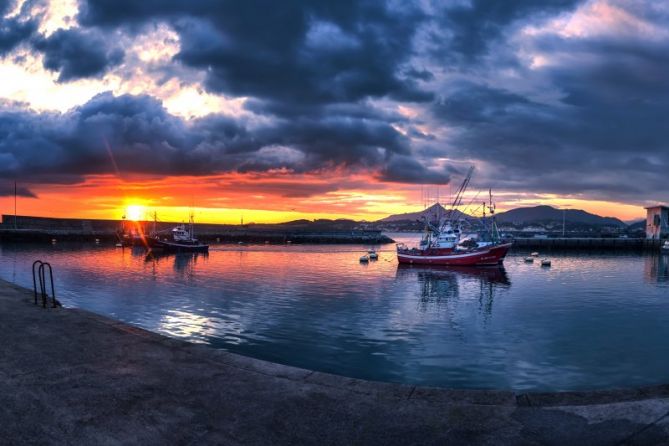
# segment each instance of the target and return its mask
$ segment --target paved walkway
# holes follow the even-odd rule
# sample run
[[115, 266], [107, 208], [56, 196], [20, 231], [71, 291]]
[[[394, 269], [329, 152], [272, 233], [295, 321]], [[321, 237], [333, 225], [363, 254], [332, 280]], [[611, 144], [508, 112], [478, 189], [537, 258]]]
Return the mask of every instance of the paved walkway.
[[421, 444], [560, 445], [669, 444], [669, 386], [616, 392], [517, 395], [509, 392], [457, 391], [367, 382], [273, 364], [164, 337], [78, 309], [43, 309], [32, 304], [32, 293], [0, 281], [0, 441], [8, 444], [185, 445], [193, 444], [256, 445], [398, 445]]

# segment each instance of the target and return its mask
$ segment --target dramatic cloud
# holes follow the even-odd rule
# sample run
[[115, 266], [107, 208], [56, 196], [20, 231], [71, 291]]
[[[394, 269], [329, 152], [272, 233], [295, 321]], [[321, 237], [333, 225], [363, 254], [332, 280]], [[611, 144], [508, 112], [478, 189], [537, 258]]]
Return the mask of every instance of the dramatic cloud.
[[401, 69], [411, 55], [413, 34], [424, 16], [418, 8], [410, 4], [392, 5], [377, 1], [284, 1], [279, 7], [272, 1], [231, 2], [207, 1], [189, 2], [156, 0], [139, 2], [127, 0], [113, 2], [90, 0], [83, 7], [79, 19], [83, 25], [104, 27], [134, 25], [159, 19], [168, 20], [180, 35], [181, 47], [176, 59], [191, 67], [206, 70], [206, 86], [209, 90], [228, 94], [302, 103], [350, 102], [369, 97], [390, 96], [404, 100], [428, 100], [431, 94], [421, 90], [411, 78], [401, 78]]
[[[666, 175], [669, 168], [668, 130], [662, 117], [669, 112], [669, 67], [666, 49], [669, 45], [669, 37], [659, 35], [660, 40], [632, 39], [606, 35], [578, 38], [548, 32], [528, 40], [526, 49], [541, 57], [545, 65], [532, 68], [516, 68], [522, 76], [541, 82], [555, 97], [548, 100], [536, 91], [517, 93], [505, 88], [496, 88], [487, 83], [461, 82], [448, 84], [448, 91], [433, 104], [432, 111], [439, 120], [453, 129], [450, 141], [457, 155], [484, 160], [491, 165], [490, 174], [494, 183], [506, 188], [556, 193], [583, 194], [600, 198], [616, 197], [630, 199], [640, 197], [666, 199]], [[520, 91], [520, 85], [510, 85]]]
[[0, 185], [0, 196], [14, 196], [16, 192], [16, 196], [31, 198], [37, 198], [37, 195], [27, 188], [23, 186], [17, 186], [15, 190], [14, 184], [7, 181], [3, 181]]
[[434, 45], [439, 48], [445, 53], [454, 53], [466, 59], [471, 60], [488, 51], [490, 43], [502, 37], [509, 26], [522, 22], [544, 18], [573, 8], [583, 0], [515, 0], [511, 2], [503, 2], [491, 0], [470, 0], [472, 1], [437, 2], [434, 12], [440, 28], [434, 35]]
[[59, 73], [58, 82], [64, 82], [89, 77], [101, 75], [109, 68], [118, 64], [123, 60], [124, 52], [121, 48], [109, 46], [105, 37], [95, 32], [88, 32], [75, 29], [66, 30], [60, 29], [48, 37], [41, 37], [34, 39], [33, 46], [44, 54], [44, 68]]
[[244, 122], [221, 116], [209, 116], [187, 122], [168, 113], [160, 102], [148, 96], [114, 96], [105, 92], [65, 114], [42, 114], [20, 111], [8, 111], [0, 114], [0, 174], [29, 177], [36, 182], [43, 176], [52, 182], [58, 175], [70, 182], [72, 177], [90, 174], [116, 173], [120, 174], [137, 173], [152, 175], [199, 175], [235, 171], [244, 172], [286, 169], [296, 172], [309, 172], [328, 168], [379, 169], [395, 154], [408, 153], [407, 139], [384, 121], [340, 119], [328, 116], [286, 121], [276, 120], [264, 125], [256, 125], [251, 132]]
[[36, 32], [38, 25], [38, 21], [32, 18], [26, 19], [21, 16], [8, 18], [5, 17], [14, 5], [14, 2], [7, 0], [0, 0], [0, 57], [8, 53], [21, 43], [29, 38]]
[[[165, 0], [79, 0], [79, 10], [65, 13], [60, 25], [45, 26], [46, 17], [58, 15], [38, 7], [42, 2], [27, 1], [17, 11], [16, 4], [1, 0], [0, 51], [8, 73], [19, 65], [29, 74], [46, 68], [46, 82], [81, 93], [75, 108], [60, 115], [34, 106], [28, 94], [8, 88], [0, 89], [7, 104], [0, 113], [0, 176], [31, 175], [39, 182], [77, 182], [89, 175], [114, 173], [164, 176], [283, 172], [294, 175], [334, 173], [341, 179], [364, 172], [372, 182], [397, 184], [445, 184], [471, 164], [478, 166], [475, 184], [512, 193], [559, 194], [578, 198], [639, 203], [669, 200], [666, 185], [669, 162], [666, 118], [669, 107], [669, 7], [662, 2], [602, 0], [522, 0], [511, 2], [480, 0], [436, 0], [405, 2], [393, 0], [287, 1]], [[311, 190], [332, 191], [338, 187], [320, 184]], [[8, 100], [29, 102], [22, 107]]]

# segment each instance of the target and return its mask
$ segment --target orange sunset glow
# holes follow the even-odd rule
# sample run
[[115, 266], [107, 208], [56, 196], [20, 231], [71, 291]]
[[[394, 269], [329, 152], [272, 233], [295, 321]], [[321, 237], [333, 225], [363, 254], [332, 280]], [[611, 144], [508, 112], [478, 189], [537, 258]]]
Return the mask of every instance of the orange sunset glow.
[[[342, 218], [371, 221], [383, 218], [390, 214], [415, 212], [436, 201], [438, 188], [442, 205], [449, 206], [451, 189], [447, 186], [429, 188], [418, 186], [370, 182], [366, 176], [350, 177], [345, 181], [355, 184], [366, 184], [364, 189], [334, 189], [311, 196], [301, 196], [296, 192], [301, 188], [327, 189], [337, 179], [307, 176], [285, 178], [269, 175], [252, 175], [246, 176], [233, 175], [204, 178], [169, 178], [131, 182], [121, 181], [112, 177], [97, 177], [88, 179], [85, 185], [69, 186], [50, 186], [44, 189], [34, 189], [40, 198], [19, 197], [17, 213], [21, 215], [107, 219], [151, 220], [155, 211], [161, 221], [185, 221], [192, 210], [197, 221], [207, 223], [238, 224], [242, 218], [248, 223], [274, 223], [302, 219], [337, 219]], [[564, 197], [549, 194], [526, 196], [510, 193], [498, 193], [495, 197], [498, 210], [502, 211], [518, 207], [527, 207], [545, 204], [559, 208], [579, 209], [605, 216], [613, 216], [625, 220], [633, 220], [644, 214], [640, 205]], [[4, 214], [13, 214], [14, 197], [1, 197], [0, 202]], [[467, 193], [465, 203], [481, 195], [481, 191], [475, 190]], [[460, 206], [463, 211], [474, 213], [480, 212], [473, 206]], [[426, 202], [426, 191], [432, 194]]]

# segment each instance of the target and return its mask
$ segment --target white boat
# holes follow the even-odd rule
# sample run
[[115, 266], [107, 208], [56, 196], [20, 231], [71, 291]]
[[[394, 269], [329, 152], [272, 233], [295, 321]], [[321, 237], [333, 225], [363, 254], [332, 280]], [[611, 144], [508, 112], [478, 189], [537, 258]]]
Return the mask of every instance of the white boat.
[[533, 257], [538, 257], [539, 255], [539, 253], [537, 252], [532, 252], [531, 255]]
[[157, 236], [150, 244], [151, 248], [162, 250], [165, 252], [208, 252], [208, 245], [200, 242], [198, 240], [194, 235], [194, 227], [193, 218], [191, 214], [190, 218], [190, 222], [188, 226], [184, 224], [178, 226], [171, 230], [172, 240], [166, 239], [162, 240]]
[[551, 261], [548, 259], [543, 259], [541, 262], [541, 266], [546, 266], [544, 267], [551, 266]]
[[669, 252], [669, 240], [667, 241], [665, 241], [661, 249], [666, 252]]
[[527, 263], [533, 263], [534, 261], [534, 257], [527, 257], [523, 260]]

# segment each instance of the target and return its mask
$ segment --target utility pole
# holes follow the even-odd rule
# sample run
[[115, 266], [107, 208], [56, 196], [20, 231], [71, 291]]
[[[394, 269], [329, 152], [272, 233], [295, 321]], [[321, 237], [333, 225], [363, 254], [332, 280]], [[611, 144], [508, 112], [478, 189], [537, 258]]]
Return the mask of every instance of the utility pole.
[[562, 233], [562, 237], [565, 238], [565, 232], [566, 214], [566, 209], [563, 209], [563, 224]]
[[14, 217], [15, 215], [14, 222], [14, 228], [16, 231], [17, 227], [17, 183], [15, 180], [14, 185], [14, 190], [15, 194], [14, 198]]

